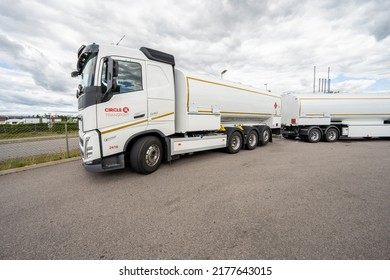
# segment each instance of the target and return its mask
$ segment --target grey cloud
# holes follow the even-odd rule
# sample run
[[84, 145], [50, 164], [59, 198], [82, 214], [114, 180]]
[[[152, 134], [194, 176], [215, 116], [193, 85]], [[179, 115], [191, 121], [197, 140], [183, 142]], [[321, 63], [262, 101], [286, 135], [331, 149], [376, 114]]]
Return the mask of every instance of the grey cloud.
[[16, 44], [10, 40], [4, 35], [0, 34], [0, 44], [2, 47], [3, 51], [7, 53], [9, 55], [15, 58], [19, 56], [17, 55], [23, 51], [23, 47], [20, 45]]
[[321, 1], [318, 8], [325, 10], [324, 17], [331, 21], [330, 22], [334, 21], [338, 23], [338, 28], [346, 28], [355, 29], [362, 33], [367, 32], [371, 35], [378, 41], [380, 41], [386, 38], [390, 35], [390, 19], [389, 15], [390, 7], [390, 1], [376, 0], [367, 1], [365, 0], [349, 0], [343, 1], [335, 0]]
[[378, 41], [380, 41], [386, 38], [390, 35], [390, 21], [387, 17], [386, 21], [384, 21], [378, 24], [376, 24], [372, 27], [370, 29], [371, 32], [375, 37]]
[[366, 24], [371, 34], [379, 41], [386, 39], [390, 34], [390, 19], [389, 15], [390, 9], [390, 2], [386, 2], [386, 7], [381, 7], [384, 9], [375, 9], [370, 16], [371, 16], [371, 18], [367, 20]]
[[37, 85], [49, 90], [58, 91], [62, 91], [67, 90], [67, 88], [62, 81], [62, 76], [63, 74], [53, 67], [53, 62], [50, 61], [50, 58], [34, 47], [22, 44], [11, 40], [3, 34], [0, 34], [0, 43], [7, 55], [4, 59], [7, 59], [6, 63], [14, 66], [14, 67], [31, 74]]
[[6, 31], [9, 30], [14, 33], [22, 35], [27, 34], [34, 34], [34, 36], [42, 37], [45, 36], [45, 28], [42, 20], [40, 20], [39, 13], [36, 9], [27, 9], [28, 5], [32, 5], [29, 2], [25, 3], [21, 1], [12, 1], [12, 4], [7, 1], [0, 1], [0, 7], [1, 13], [0, 20], [1, 28]]
[[19, 93], [12, 91], [12, 94], [4, 95], [0, 97], [1, 102], [4, 103], [13, 104], [15, 103], [23, 105], [32, 106], [43, 106], [56, 108], [60, 103], [61, 105], [62, 106], [71, 106], [75, 104], [71, 102], [62, 98], [41, 98], [43, 97], [37, 98], [36, 96], [32, 95], [27, 95], [23, 93]]

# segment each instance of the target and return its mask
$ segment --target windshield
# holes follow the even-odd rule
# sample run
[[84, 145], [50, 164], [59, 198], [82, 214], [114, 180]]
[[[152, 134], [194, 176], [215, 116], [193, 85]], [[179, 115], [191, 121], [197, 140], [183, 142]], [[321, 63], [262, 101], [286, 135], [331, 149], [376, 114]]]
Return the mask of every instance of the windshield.
[[81, 76], [82, 80], [81, 85], [84, 87], [93, 86], [95, 74], [95, 70], [97, 58], [97, 53], [91, 53], [87, 58], [85, 61], [85, 64], [82, 71]]

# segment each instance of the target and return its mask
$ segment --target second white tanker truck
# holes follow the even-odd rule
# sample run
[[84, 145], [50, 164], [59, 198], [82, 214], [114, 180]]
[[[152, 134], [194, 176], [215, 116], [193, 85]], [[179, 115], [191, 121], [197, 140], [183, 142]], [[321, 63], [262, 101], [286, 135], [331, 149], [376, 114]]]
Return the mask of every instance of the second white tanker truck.
[[84, 167], [91, 171], [103, 171], [124, 168], [127, 161], [136, 172], [148, 174], [158, 169], [163, 159], [169, 161], [183, 154], [206, 150], [224, 148], [231, 154], [238, 153], [242, 147], [252, 150], [261, 145], [265, 145], [272, 140], [272, 130], [280, 130], [281, 122], [281, 96], [246, 86], [225, 81], [220, 79], [191, 74], [176, 68], [174, 56], [161, 52], [143, 47], [139, 50], [110, 45], [91, 44], [80, 48], [78, 52], [77, 71], [72, 73], [72, 77], [81, 76], [78, 94], [80, 148]]
[[322, 139], [328, 142], [336, 142], [340, 137], [349, 138], [374, 137], [390, 137], [390, 93], [376, 94], [328, 94], [320, 93], [318, 94], [287, 94], [282, 96], [282, 135], [286, 138], [294, 139], [297, 137], [309, 142], [314, 143], [318, 142]]

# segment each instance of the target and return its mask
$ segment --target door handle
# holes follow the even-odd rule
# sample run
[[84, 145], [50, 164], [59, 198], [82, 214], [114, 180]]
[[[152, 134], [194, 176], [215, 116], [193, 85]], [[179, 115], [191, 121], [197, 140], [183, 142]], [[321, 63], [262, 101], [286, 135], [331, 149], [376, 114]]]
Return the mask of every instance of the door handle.
[[141, 118], [145, 116], [145, 114], [141, 114], [137, 115], [134, 115], [134, 119]]

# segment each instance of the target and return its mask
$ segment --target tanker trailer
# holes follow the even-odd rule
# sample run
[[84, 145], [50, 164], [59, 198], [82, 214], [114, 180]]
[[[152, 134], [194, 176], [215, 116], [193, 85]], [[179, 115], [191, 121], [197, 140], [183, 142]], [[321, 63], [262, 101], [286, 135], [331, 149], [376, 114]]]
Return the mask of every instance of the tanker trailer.
[[282, 96], [282, 134], [284, 138], [295, 139], [297, 136], [306, 141], [313, 143], [319, 142], [322, 139], [328, 142], [334, 142], [341, 138], [384, 137], [390, 137], [390, 93], [374, 94], [331, 94], [319, 93], [317, 94], [286, 94]]
[[157, 170], [163, 160], [170, 161], [184, 154], [207, 150], [224, 148], [228, 153], [234, 154], [245, 148], [251, 150], [272, 141], [272, 132], [281, 128], [281, 100], [279, 95], [223, 80], [218, 78], [198, 75], [177, 69], [173, 55], [143, 47], [138, 50], [112, 45], [92, 44], [80, 47], [78, 54], [77, 70], [71, 73], [73, 77], [81, 75], [81, 83], [77, 92], [79, 115], [79, 130], [81, 155], [84, 167], [88, 170], [98, 172], [124, 168], [128, 162], [132, 168], [139, 173], [148, 174]]

